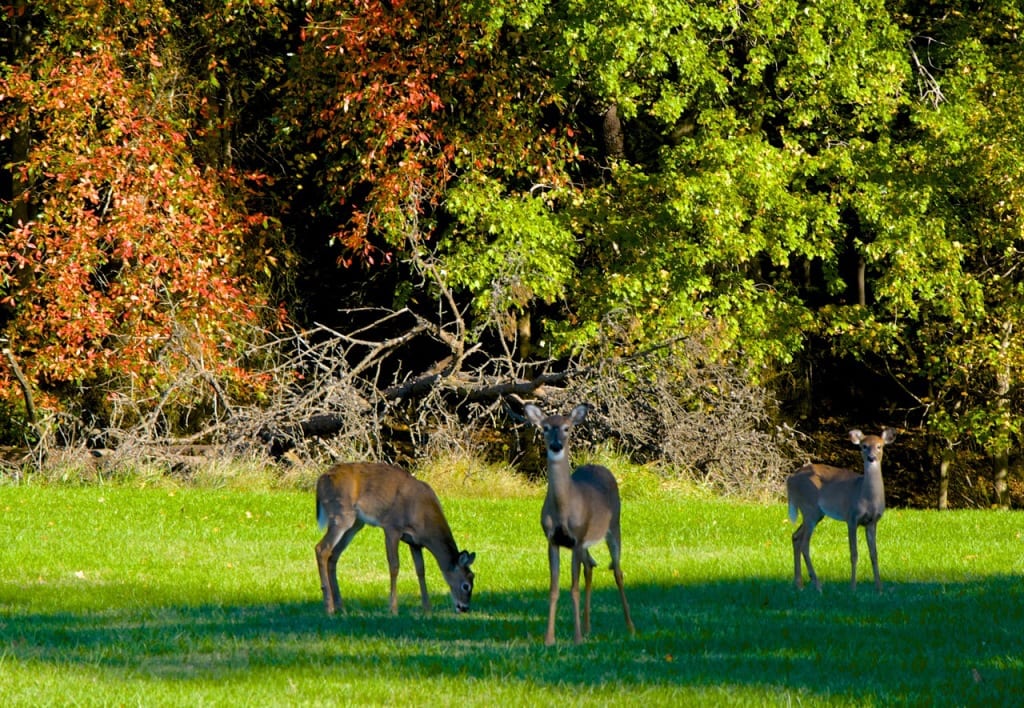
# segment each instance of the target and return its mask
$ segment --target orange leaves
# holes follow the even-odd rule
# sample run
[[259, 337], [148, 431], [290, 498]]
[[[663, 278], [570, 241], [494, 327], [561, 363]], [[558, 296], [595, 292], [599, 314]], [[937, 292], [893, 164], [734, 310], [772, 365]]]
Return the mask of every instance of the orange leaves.
[[308, 19], [296, 57], [293, 78], [282, 98], [282, 119], [290, 125], [284, 151], [294, 155], [296, 177], [316, 206], [309, 209], [320, 221], [326, 215], [335, 220], [333, 241], [346, 247], [345, 260], [368, 260], [377, 253], [407, 248], [409, 237], [429, 238], [445, 219], [439, 214], [445, 193], [459, 173], [476, 168], [517, 184], [525, 178], [550, 184], [565, 183], [565, 165], [574, 168], [573, 136], [551, 129], [560, 122], [557, 106], [549, 105], [556, 92], [551, 75], [536, 67], [526, 70], [521, 35], [495, 36], [491, 42], [480, 41], [493, 32], [475, 4], [454, 2], [354, 0], [341, 9], [317, 6]]
[[288, 104], [291, 121], [326, 167], [319, 179], [328, 196], [344, 215], [336, 236], [351, 257], [370, 263], [383, 240], [391, 247], [404, 245], [408, 220], [430, 209], [453, 173], [447, 123], [451, 105], [450, 53], [466, 41], [456, 11], [448, 7], [446, 18], [432, 17], [439, 9], [419, 3], [399, 4], [362, 0], [331, 16], [310, 22], [304, 30], [306, 41], [299, 52], [301, 81]]
[[[31, 376], [50, 385], [101, 381], [113, 375], [135, 375], [141, 387], [159, 386], [176, 373], [165, 357], [167, 343], [186, 332], [190, 345], [212, 369], [235, 370], [234, 349], [243, 338], [233, 334], [256, 322], [259, 303], [244, 272], [240, 243], [263, 219], [237, 212], [226, 197], [218, 174], [194, 165], [185, 133], [154, 108], [162, 104], [152, 89], [135, 83], [118, 67], [116, 45], [49, 63], [44, 80], [34, 81], [28, 69], [10, 73], [2, 89], [20, 98], [32, 113], [26, 118], [35, 129], [32, 145], [18, 169], [28, 182], [35, 214], [32, 221], [12, 230], [4, 241], [0, 266], [1, 295], [14, 310], [6, 330]], [[158, 55], [146, 53], [149, 67], [160, 67]]]

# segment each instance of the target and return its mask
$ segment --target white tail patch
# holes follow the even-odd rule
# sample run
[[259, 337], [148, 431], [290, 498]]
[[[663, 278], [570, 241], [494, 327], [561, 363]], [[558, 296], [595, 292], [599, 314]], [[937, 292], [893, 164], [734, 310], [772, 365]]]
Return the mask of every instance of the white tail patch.
[[317, 506], [317, 518], [318, 526], [321, 530], [325, 529], [328, 523], [327, 515], [325, 510], [322, 505], [318, 501]]

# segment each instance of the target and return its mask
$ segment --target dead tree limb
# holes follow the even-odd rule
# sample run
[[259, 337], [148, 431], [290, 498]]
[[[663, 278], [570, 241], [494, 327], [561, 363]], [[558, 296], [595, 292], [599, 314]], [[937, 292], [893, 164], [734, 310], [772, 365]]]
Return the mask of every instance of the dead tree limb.
[[28, 380], [14, 356], [13, 351], [8, 347], [3, 347], [3, 354], [7, 360], [13, 374], [22, 392], [26, 410], [26, 416], [33, 432], [38, 432], [38, 421], [37, 414], [31, 389]]

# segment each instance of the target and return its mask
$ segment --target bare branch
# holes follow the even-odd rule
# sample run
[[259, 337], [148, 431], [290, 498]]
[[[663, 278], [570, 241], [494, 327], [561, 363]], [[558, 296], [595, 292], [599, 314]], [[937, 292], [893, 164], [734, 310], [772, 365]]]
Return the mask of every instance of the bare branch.
[[34, 402], [34, 398], [28, 381], [16, 359], [12, 351], [9, 347], [3, 347], [3, 355], [7, 360], [13, 374], [22, 392], [23, 397], [26, 409], [26, 415], [29, 423], [33, 430], [37, 430], [38, 418]]
[[[921, 94], [922, 98], [928, 98], [934, 107], [938, 107], [945, 99], [938, 81], [925, 65], [920, 59], [915, 49], [912, 40], [907, 44], [914, 66], [917, 71], [919, 79], [919, 83], [922, 87]], [[935, 40], [929, 38], [925, 38], [929, 44]]]

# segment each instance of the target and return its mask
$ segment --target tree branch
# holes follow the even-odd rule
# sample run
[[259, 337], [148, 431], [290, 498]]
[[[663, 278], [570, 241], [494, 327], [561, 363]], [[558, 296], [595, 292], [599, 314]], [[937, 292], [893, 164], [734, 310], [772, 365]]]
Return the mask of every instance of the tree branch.
[[12, 350], [8, 347], [3, 347], [3, 354], [7, 360], [11, 368], [13, 374], [21, 389], [26, 409], [26, 413], [28, 420], [33, 432], [37, 432], [38, 420], [34, 400], [29, 383], [13, 354]]

